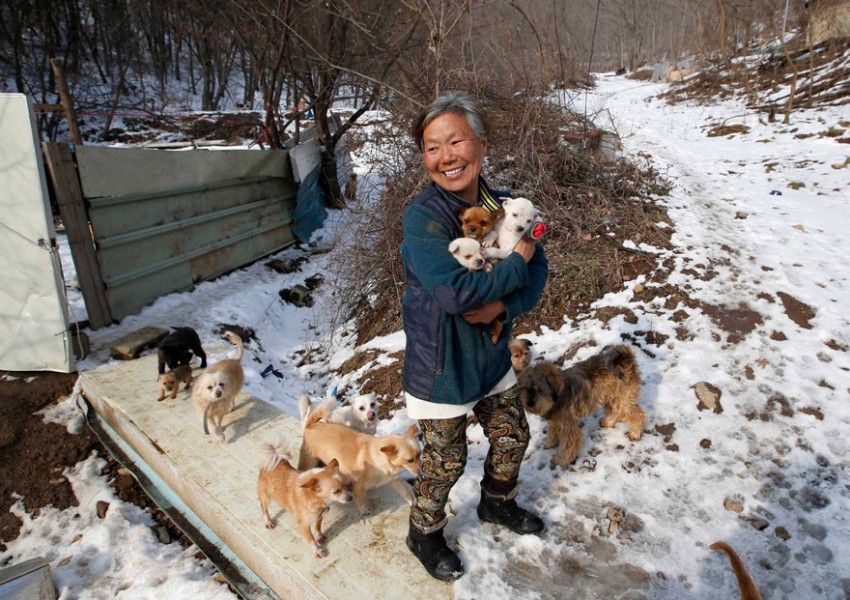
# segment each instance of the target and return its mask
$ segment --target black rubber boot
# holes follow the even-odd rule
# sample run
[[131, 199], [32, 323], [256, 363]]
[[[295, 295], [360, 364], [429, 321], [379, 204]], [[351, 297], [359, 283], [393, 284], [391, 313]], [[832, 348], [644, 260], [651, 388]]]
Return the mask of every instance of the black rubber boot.
[[506, 526], [512, 531], [519, 534], [535, 534], [544, 531], [544, 524], [542, 520], [532, 513], [518, 506], [513, 497], [517, 489], [508, 494], [499, 494], [488, 492], [483, 481], [481, 487], [481, 496], [477, 511], [479, 518], [484, 521]]
[[464, 567], [456, 553], [448, 547], [443, 534], [443, 528], [427, 534], [421, 532], [411, 523], [407, 540], [407, 546], [420, 561], [431, 576], [439, 580], [449, 582], [460, 578], [464, 572]]

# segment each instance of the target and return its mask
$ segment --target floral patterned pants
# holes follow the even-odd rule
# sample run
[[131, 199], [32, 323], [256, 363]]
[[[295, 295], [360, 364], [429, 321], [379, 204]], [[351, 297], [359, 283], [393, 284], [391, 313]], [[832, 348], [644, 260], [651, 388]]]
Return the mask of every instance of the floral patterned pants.
[[[410, 522], [423, 533], [430, 533], [443, 527], [447, 519], [445, 509], [450, 490], [461, 477], [467, 461], [466, 414], [452, 419], [428, 419], [419, 421], [420, 437], [423, 446], [420, 472], [414, 484], [414, 502], [411, 509]], [[518, 479], [519, 469], [529, 442], [530, 433], [524, 410], [518, 394], [516, 385], [506, 391], [483, 398], [474, 406], [473, 411], [491, 443], [484, 465], [485, 477], [504, 488], [511, 488]]]

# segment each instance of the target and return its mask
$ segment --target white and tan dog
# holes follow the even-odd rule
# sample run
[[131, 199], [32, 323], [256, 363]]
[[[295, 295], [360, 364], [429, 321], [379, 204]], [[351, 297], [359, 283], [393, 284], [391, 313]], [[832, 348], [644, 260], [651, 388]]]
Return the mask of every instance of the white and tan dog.
[[227, 330], [224, 334], [237, 348], [237, 354], [234, 358], [222, 360], [210, 366], [197, 378], [192, 391], [192, 399], [195, 406], [202, 418], [202, 424], [205, 433], [212, 433], [219, 442], [225, 442], [225, 437], [222, 425], [222, 420], [233, 408], [236, 396], [242, 388], [244, 381], [244, 374], [241, 362], [243, 354], [243, 346], [241, 338], [236, 334]]
[[530, 200], [522, 197], [514, 198], [500, 198], [505, 215], [495, 226], [492, 232], [485, 237], [482, 242], [484, 256], [488, 259], [497, 259], [502, 260], [511, 254], [517, 244], [527, 232], [539, 213]]
[[372, 514], [366, 503], [366, 491], [390, 483], [400, 496], [410, 505], [413, 500], [412, 492], [401, 478], [404, 469], [417, 476], [420, 468], [420, 452], [416, 425], [411, 425], [405, 434], [394, 434], [383, 436], [372, 436], [335, 423], [319, 422], [329, 416], [330, 406], [324, 403], [311, 412], [306, 420], [299, 462], [299, 471], [316, 467], [320, 461], [329, 465], [335, 458], [339, 463], [339, 471], [351, 481], [354, 500], [360, 514], [364, 516]]
[[[379, 419], [377, 413], [377, 399], [375, 393], [358, 395], [348, 400], [348, 404], [344, 406], [337, 406], [335, 398], [331, 398], [325, 402], [329, 408], [329, 415], [326, 419], [327, 422], [344, 425], [366, 434], [374, 435], [377, 429]], [[312, 404], [308, 396], [302, 394], [299, 398], [299, 407], [303, 428], [312, 408]]]
[[476, 271], [481, 270], [488, 273], [492, 268], [492, 265], [486, 261], [480, 242], [475, 239], [463, 237], [453, 240], [449, 246], [449, 251], [460, 264], [471, 271]]

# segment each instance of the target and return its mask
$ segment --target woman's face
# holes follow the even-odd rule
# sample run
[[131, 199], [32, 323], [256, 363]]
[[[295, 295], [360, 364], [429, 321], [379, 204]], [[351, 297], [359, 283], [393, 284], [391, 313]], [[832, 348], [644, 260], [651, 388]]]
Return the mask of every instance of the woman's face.
[[473, 204], [478, 202], [478, 180], [486, 150], [486, 142], [477, 138], [465, 116], [452, 113], [444, 113], [433, 120], [425, 129], [423, 133], [424, 163], [429, 175], [434, 182], [442, 188], [455, 193]]

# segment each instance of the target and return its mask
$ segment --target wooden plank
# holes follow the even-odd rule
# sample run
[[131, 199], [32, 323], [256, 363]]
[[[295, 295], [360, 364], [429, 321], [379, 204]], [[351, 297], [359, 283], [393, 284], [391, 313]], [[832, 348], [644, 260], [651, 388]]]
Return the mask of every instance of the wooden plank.
[[171, 151], [131, 148], [121, 149], [89, 146], [77, 149], [77, 159], [84, 196], [88, 199], [109, 196], [154, 192], [181, 188], [202, 182], [209, 182], [248, 177], [265, 176], [291, 178], [288, 150], [271, 150], [263, 151], [239, 149], [214, 150]]
[[92, 238], [85, 206], [69, 145], [45, 141], [42, 146], [61, 216], [70, 245], [79, 283], [88, 314], [91, 327], [96, 329], [106, 326], [113, 321], [109, 308]]
[[73, 143], [80, 146], [83, 144], [81, 133], [77, 122], [73, 103], [73, 99], [70, 93], [64, 73], [59, 60], [51, 57], [50, 61], [52, 69], [54, 73], [59, 91], [61, 102], [65, 110], [66, 118], [68, 122], [70, 136]]

